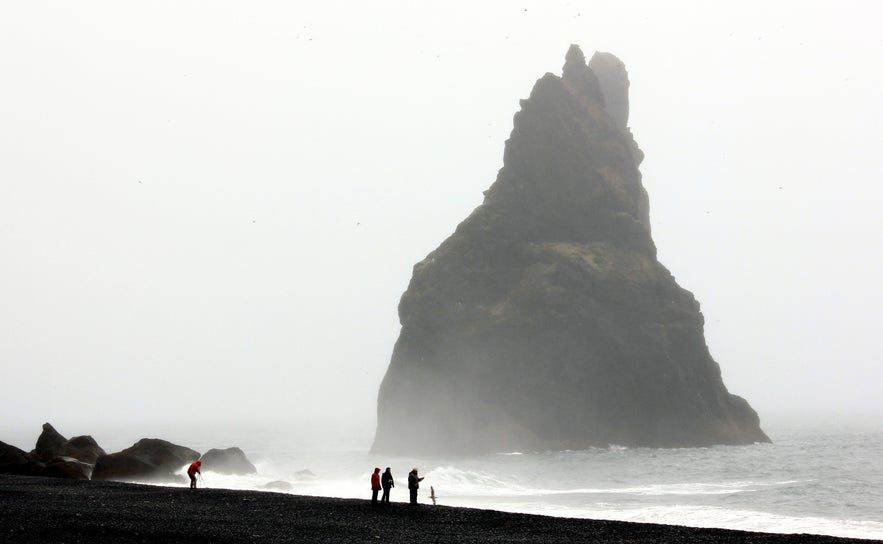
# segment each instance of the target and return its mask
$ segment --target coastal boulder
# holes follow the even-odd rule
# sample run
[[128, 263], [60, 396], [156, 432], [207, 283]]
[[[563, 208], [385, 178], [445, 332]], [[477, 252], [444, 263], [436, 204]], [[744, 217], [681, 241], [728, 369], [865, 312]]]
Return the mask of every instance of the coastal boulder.
[[59, 456], [73, 458], [82, 462], [94, 465], [99, 457], [106, 455], [105, 450], [98, 445], [94, 438], [88, 435], [72, 437], [64, 443], [59, 452]]
[[233, 474], [238, 475], [253, 474], [257, 472], [256, 468], [249, 460], [241, 449], [237, 447], [233, 447], [225, 449], [209, 449], [200, 459], [203, 464], [201, 468], [205, 471], [212, 471], [224, 474]]
[[37, 440], [35, 447], [30, 453], [31, 456], [35, 461], [46, 462], [58, 456], [67, 441], [67, 439], [58, 432], [49, 422], [43, 424], [41, 433]]
[[39, 476], [82, 480], [89, 480], [92, 474], [94, 464], [86, 463], [72, 457], [60, 456], [49, 461], [38, 474]]
[[41, 463], [35, 461], [24, 451], [12, 445], [0, 442], [0, 474], [6, 474], [34, 476], [39, 474], [43, 467]]
[[35, 475], [40, 476], [86, 480], [90, 479], [96, 459], [105, 453], [91, 436], [79, 436], [68, 440], [49, 423], [45, 423], [37, 440], [35, 448], [29, 454], [11, 447], [5, 448], [5, 462], [0, 462], [0, 472]]
[[372, 452], [403, 454], [563, 449], [609, 446], [687, 447], [769, 441], [747, 401], [729, 392], [704, 340], [704, 318], [693, 294], [679, 286], [670, 272], [659, 262], [651, 231], [648, 196], [638, 168], [644, 156], [628, 128], [628, 76], [622, 61], [606, 53], [588, 63], [580, 49], [572, 45], [566, 56], [561, 77], [549, 73], [540, 78], [514, 118], [514, 127], [504, 149], [503, 165], [481, 204], [456, 229], [452, 235], [414, 267], [411, 280], [398, 306], [401, 330], [378, 394], [377, 427]]
[[116, 453], [100, 456], [97, 461], [92, 476], [96, 480], [107, 480], [176, 482], [183, 481], [183, 467], [199, 459], [200, 453], [187, 447], [176, 445], [161, 439], [145, 439], [140, 440], [131, 447]]

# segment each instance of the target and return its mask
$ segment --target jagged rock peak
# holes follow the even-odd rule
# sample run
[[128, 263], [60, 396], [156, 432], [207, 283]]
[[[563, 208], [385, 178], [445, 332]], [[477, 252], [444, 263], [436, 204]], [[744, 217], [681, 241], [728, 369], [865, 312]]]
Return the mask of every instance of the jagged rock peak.
[[656, 254], [650, 234], [648, 195], [641, 184], [639, 166], [642, 156], [630, 132], [620, 127], [607, 112], [599, 80], [586, 63], [586, 57], [575, 44], [568, 50], [561, 77], [548, 73], [537, 81], [527, 99], [521, 101], [521, 110], [515, 114], [513, 130], [504, 150], [503, 168], [497, 180], [486, 193], [486, 204], [503, 212], [502, 217], [511, 219], [510, 232], [520, 235], [527, 229], [531, 231], [527, 236], [545, 239], [558, 237], [591, 240], [616, 232], [616, 237], [648, 254]]
[[58, 432], [49, 422], [43, 423], [41, 435], [39, 436], [34, 449], [30, 453], [33, 458], [41, 462], [45, 462], [58, 455], [68, 440]]
[[564, 72], [566, 73], [570, 67], [580, 67], [586, 64], [585, 56], [578, 44], [571, 44], [565, 56]]
[[597, 76], [591, 70], [586, 63], [585, 56], [578, 45], [572, 44], [565, 57], [565, 63], [562, 70], [562, 76], [563, 80], [573, 87], [583, 99], [598, 100], [603, 104], [603, 97]]
[[605, 110], [620, 129], [625, 130], [628, 124], [629, 108], [629, 88], [630, 84], [624, 63], [613, 54], [605, 52], [596, 52], [590, 61], [588, 66], [598, 79], [605, 103]]

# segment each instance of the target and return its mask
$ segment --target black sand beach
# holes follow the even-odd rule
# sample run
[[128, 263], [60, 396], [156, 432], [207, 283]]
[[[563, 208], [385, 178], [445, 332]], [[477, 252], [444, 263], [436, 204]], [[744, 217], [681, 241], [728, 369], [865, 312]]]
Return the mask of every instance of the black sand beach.
[[80, 481], [19, 476], [0, 476], [0, 541], [12, 543], [103, 543], [184, 542], [192, 543], [259, 542], [339, 543], [360, 542], [405, 543], [597, 543], [705, 542], [710, 543], [866, 543], [872, 541], [809, 535], [784, 535], [619, 522], [570, 519], [451, 507], [394, 503], [387, 508], [372, 507], [369, 500], [322, 498], [266, 492], [150, 486], [112, 482]]

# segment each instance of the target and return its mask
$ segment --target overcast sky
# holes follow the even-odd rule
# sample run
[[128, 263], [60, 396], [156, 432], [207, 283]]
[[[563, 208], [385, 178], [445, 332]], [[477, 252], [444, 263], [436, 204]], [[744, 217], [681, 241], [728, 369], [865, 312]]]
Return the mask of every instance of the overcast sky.
[[416, 2], [175, 2], [3, 2], [0, 12], [0, 430], [52, 421], [65, 434], [87, 434], [95, 424], [156, 425], [187, 419], [205, 422], [306, 421], [373, 432], [377, 391], [399, 331], [397, 306], [415, 264], [437, 247], [478, 204], [495, 177], [519, 102], [546, 71], [559, 74], [568, 45], [613, 53], [625, 62], [631, 81], [631, 129], [646, 155], [642, 168], [660, 260], [701, 303], [709, 346], [731, 391], [747, 398], [765, 421], [790, 415], [815, 419], [820, 414], [874, 416], [883, 412], [881, 397], [883, 138], [883, 37], [879, 2], [586, 2], [572, 1]]

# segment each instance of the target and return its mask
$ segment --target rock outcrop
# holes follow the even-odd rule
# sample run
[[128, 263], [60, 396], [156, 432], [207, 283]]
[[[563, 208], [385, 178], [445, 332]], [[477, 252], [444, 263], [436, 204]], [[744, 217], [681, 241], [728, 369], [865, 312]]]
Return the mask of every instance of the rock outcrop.
[[241, 449], [237, 447], [222, 449], [210, 449], [199, 459], [203, 462], [202, 471], [212, 471], [224, 474], [232, 474], [237, 475], [254, 474], [258, 471]]
[[68, 440], [49, 423], [44, 423], [34, 449], [27, 453], [13, 446], [0, 442], [0, 474], [15, 474], [85, 480], [90, 479], [97, 458], [106, 453], [91, 436], [79, 436]]
[[[86, 480], [90, 479], [132, 481], [184, 482], [183, 467], [200, 458], [200, 452], [159, 439], [142, 439], [131, 447], [108, 455], [92, 436], [86, 435], [66, 439], [50, 423], [45, 423], [32, 452], [26, 452], [14, 446], [0, 442], [0, 474], [10, 474]], [[256, 468], [239, 448], [222, 449], [210, 449], [203, 457], [204, 464], [203, 469], [212, 470], [226, 474], [256, 474]]]
[[40, 472], [38, 476], [83, 480], [90, 480], [94, 468], [94, 464], [84, 462], [72, 457], [62, 456], [51, 459]]
[[32, 459], [44, 463], [59, 457], [70, 457], [82, 462], [94, 465], [98, 457], [107, 454], [90, 435], [79, 436], [68, 439], [59, 433], [49, 422], [43, 424], [41, 433], [37, 440], [35, 447], [29, 454]]
[[386, 453], [467, 452], [578, 448], [611, 445], [670, 447], [767, 442], [756, 414], [745, 400], [728, 392], [706, 345], [699, 304], [658, 261], [650, 230], [649, 202], [638, 167], [643, 157], [628, 128], [628, 78], [623, 63], [610, 54], [597, 54], [588, 65], [578, 46], [570, 47], [561, 77], [545, 74], [515, 116], [513, 132], [505, 147], [503, 166], [483, 202], [437, 249], [414, 267], [413, 277], [399, 304], [401, 332], [379, 392], [377, 429], [373, 450]]
[[155, 439], [141, 439], [131, 447], [119, 452], [99, 457], [97, 461], [91, 479], [101, 480], [145, 481], [176, 482], [185, 481], [182, 468], [200, 458], [200, 453], [189, 448], [173, 444], [167, 440]]
[[35, 460], [26, 452], [12, 445], [0, 441], [0, 474], [8, 474], [32, 476], [38, 475], [44, 466]]
[[58, 455], [65, 457], [71, 457], [82, 462], [94, 465], [99, 457], [106, 455], [105, 451], [95, 440], [91, 435], [84, 435], [71, 438], [63, 444]]
[[58, 456], [68, 440], [56, 430], [49, 422], [43, 424], [41, 433], [37, 440], [35, 447], [29, 454], [35, 460], [41, 462], [46, 462]]

